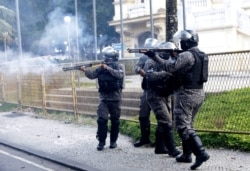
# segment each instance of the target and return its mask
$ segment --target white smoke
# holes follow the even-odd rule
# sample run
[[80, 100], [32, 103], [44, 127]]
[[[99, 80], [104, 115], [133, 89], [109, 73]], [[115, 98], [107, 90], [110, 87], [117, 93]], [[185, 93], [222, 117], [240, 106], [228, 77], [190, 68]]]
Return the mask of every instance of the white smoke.
[[30, 74], [28, 73], [36, 74], [40, 75], [42, 71], [45, 72], [49, 70], [51, 72], [48, 74], [53, 74], [53, 72], [55, 72], [62, 71], [61, 67], [58, 65], [52, 56], [48, 56], [38, 57], [32, 58], [30, 55], [26, 54], [25, 53], [25, 57], [21, 60], [20, 61], [18, 60], [9, 62], [5, 62], [0, 64], [0, 72], [5, 73], [14, 74], [12, 73]]
[[[40, 48], [42, 52], [46, 50], [54, 52], [59, 51], [59, 47], [65, 48], [69, 45], [68, 41], [70, 41], [71, 48], [70, 49], [73, 56], [76, 50], [77, 40], [79, 45], [88, 45], [94, 40], [93, 35], [83, 34], [86, 27], [84, 23], [82, 22], [81, 18], [78, 18], [78, 22], [76, 25], [76, 17], [72, 14], [66, 13], [62, 7], [67, 5], [65, 1], [64, 5], [60, 4], [61, 7], [57, 7], [51, 12], [47, 15], [48, 21], [44, 32], [41, 37], [41, 39], [36, 42], [35, 45], [39, 50]], [[61, 70], [61, 67], [55, 64], [56, 59], [60, 58], [61, 59], [65, 59], [67, 56], [67, 50], [65, 53], [57, 56], [54, 56], [55, 53], [45, 53], [46, 55], [51, 54], [48, 56], [38, 57], [28, 53], [24, 52], [23, 53], [20, 61], [17, 54], [15, 54], [16, 58], [15, 57], [16, 61], [7, 62], [3, 57], [0, 63], [0, 69], [11, 73], [16, 72], [21, 68], [23, 73], [31, 73], [29, 72], [40, 74], [40, 69], [33, 69], [41, 67], [44, 69], [48, 68], [56, 70]], [[70, 17], [70, 22], [65, 22], [64, 17], [66, 16]], [[55, 5], [59, 2], [57, 0], [53, 0], [49, 2]], [[107, 37], [103, 36], [103, 41], [106, 41]], [[0, 53], [1, 56], [4, 57], [4, 52]], [[79, 49], [84, 48], [80, 46]], [[36, 19], [41, 18], [38, 16]], [[33, 15], [31, 12], [29, 15]], [[11, 54], [11, 52], [8, 53]]]
[[[45, 28], [45, 31], [41, 38], [37, 43], [37, 47], [42, 50], [46, 49], [55, 50], [56, 45], [67, 46], [69, 40], [72, 47], [76, 46], [77, 36], [80, 38], [82, 37], [82, 28], [84, 28], [84, 24], [78, 22], [78, 27], [76, 27], [76, 17], [71, 14], [66, 14], [62, 8], [58, 7], [48, 14], [48, 23]], [[24, 52], [23, 53], [20, 60], [16, 57], [16, 61], [6, 62], [6, 60], [2, 58], [0, 66], [0, 69], [12, 73], [19, 72], [20, 69], [23, 74], [31, 73], [40, 74], [42, 70], [52, 69], [56, 71], [61, 70], [61, 67], [56, 64], [56, 60], [58, 60], [58, 56], [51, 56], [52, 55], [37, 57], [30, 53]], [[65, 22], [63, 18], [66, 16], [70, 17], [70, 22]], [[4, 52], [0, 52], [0, 55], [4, 57]], [[62, 59], [64, 59], [66, 54], [63, 56], [59, 56]], [[77, 30], [78, 36], [76, 33]]]

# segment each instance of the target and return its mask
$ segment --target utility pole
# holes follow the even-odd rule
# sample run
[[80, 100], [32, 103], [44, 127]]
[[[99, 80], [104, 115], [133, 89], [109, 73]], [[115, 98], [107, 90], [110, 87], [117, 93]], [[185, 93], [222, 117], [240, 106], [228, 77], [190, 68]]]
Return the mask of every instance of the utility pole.
[[124, 58], [124, 36], [123, 21], [123, 0], [121, 0], [119, 1], [120, 5], [120, 34], [121, 48], [121, 58]]
[[178, 28], [178, 24], [177, 7], [177, 0], [166, 0], [166, 41], [171, 41], [173, 37], [173, 35], [177, 32]]
[[97, 58], [97, 25], [96, 21], [97, 23], [96, 18], [96, 0], [93, 0], [93, 13], [94, 27], [94, 48], [95, 54], [94, 52], [95, 56], [95, 60], [99, 60]]
[[19, 0], [17, 0], [15, 1], [16, 11], [16, 16], [17, 24], [18, 38], [18, 42], [19, 56], [19, 61], [22, 61], [22, 40], [21, 31], [20, 22], [19, 7]]
[[78, 26], [79, 28], [78, 21], [78, 0], [75, 0], [75, 18], [76, 32], [76, 50], [77, 58], [77, 62], [79, 62], [79, 35]]
[[185, 31], [186, 27], [186, 4], [185, 0], [182, 0], [182, 4], [183, 14], [183, 28]]
[[150, 18], [151, 32], [151, 38], [155, 38], [154, 35], [154, 24], [153, 17], [152, 4], [152, 0], [150, 0]]

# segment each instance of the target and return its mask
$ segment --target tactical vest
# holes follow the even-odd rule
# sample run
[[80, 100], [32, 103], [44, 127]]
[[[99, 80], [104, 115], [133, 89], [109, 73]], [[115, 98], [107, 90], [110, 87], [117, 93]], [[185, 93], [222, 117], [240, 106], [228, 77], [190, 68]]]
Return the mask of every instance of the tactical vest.
[[208, 77], [208, 55], [203, 52], [198, 50], [199, 49], [193, 49], [188, 51], [193, 54], [193, 55], [195, 59], [195, 63], [189, 71], [188, 70], [184, 77], [184, 78], [181, 79], [185, 89], [202, 89], [203, 87], [203, 83], [207, 81]]
[[169, 95], [173, 94], [174, 90], [174, 83], [172, 77], [173, 79], [173, 76], [169, 76], [164, 79], [153, 82], [149, 82], [148, 87], [158, 94], [158, 96], [165, 97], [169, 96]]
[[[166, 97], [172, 94], [173, 94], [174, 91], [176, 86], [176, 81], [177, 81], [174, 75], [170, 73], [166, 77], [159, 79], [155, 81], [150, 81], [146, 79], [147, 81], [147, 88], [152, 90], [157, 93], [157, 95], [162, 97]], [[156, 72], [157, 72], [162, 70], [162, 66], [160, 65], [159, 64], [156, 68]]]
[[[120, 79], [116, 78], [110, 74], [110, 72], [106, 70], [104, 70], [98, 77], [98, 81], [99, 89], [98, 91], [102, 93], [107, 93], [118, 90], [123, 88], [123, 78]], [[119, 69], [119, 64], [117, 63], [113, 63], [110, 65], [108, 65], [114, 69]]]

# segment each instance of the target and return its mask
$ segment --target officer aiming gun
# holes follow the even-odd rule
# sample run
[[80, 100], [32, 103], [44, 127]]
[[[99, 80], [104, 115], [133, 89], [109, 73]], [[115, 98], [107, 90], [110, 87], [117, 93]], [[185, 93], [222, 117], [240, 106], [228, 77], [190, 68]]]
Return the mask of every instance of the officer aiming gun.
[[77, 70], [81, 70], [82, 67], [87, 68], [95, 66], [102, 64], [107, 64], [107, 62], [102, 61], [98, 61], [96, 62], [86, 64], [78, 65], [77, 65], [69, 67], [63, 67], [62, 70], [64, 71]]
[[133, 49], [129, 48], [126, 50], [130, 53], [144, 53], [144, 54], [150, 51], [153, 52], [163, 52], [167, 53], [170, 52], [168, 53], [174, 52], [179, 53], [183, 52], [183, 50], [177, 49], [172, 49], [174, 50], [170, 49], [150, 49], [146, 48], [138, 49]]

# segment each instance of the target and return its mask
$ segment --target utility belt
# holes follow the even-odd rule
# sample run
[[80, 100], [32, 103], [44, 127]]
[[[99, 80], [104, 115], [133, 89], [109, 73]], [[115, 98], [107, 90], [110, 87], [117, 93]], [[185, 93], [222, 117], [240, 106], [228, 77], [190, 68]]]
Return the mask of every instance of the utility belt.
[[170, 81], [172, 80], [163, 80], [165, 81], [157, 82], [148, 82], [147, 87], [148, 89], [153, 91], [156, 92], [157, 95], [162, 97], [166, 97], [174, 93], [175, 87], [173, 84], [174, 83]]
[[183, 89], [203, 89], [203, 85], [196, 86], [192, 86], [182, 85], [178, 88]]

